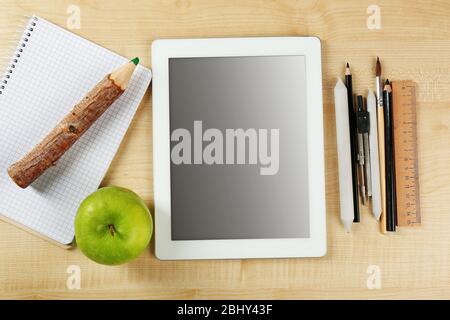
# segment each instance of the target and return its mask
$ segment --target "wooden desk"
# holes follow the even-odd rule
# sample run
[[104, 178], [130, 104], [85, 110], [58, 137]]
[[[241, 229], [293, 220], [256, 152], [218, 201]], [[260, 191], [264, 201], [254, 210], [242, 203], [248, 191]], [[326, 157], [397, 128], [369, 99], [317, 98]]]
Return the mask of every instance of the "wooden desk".
[[[132, 263], [116, 267], [101, 266], [89, 261], [76, 249], [65, 251], [1, 221], [0, 224], [0, 298], [279, 298], [450, 298], [450, 165], [450, 21], [450, 4], [444, 1], [413, 3], [406, 1], [376, 1], [381, 8], [381, 30], [369, 30], [366, 25], [368, 7], [374, 1], [310, 1], [280, 0], [276, 1], [184, 0], [135, 1], [128, 7], [120, 0], [69, 0], [61, 1], [3, 0], [0, 5], [0, 57], [10, 56], [22, 15], [35, 13], [66, 27], [68, 4], [77, 4], [81, 9], [81, 29], [73, 31], [124, 56], [140, 56], [144, 65], [150, 66], [150, 45], [153, 39], [187, 37], [314, 35], [323, 40], [323, 71], [328, 239], [328, 256], [318, 259], [198, 261], [162, 262], [153, 257], [154, 247]], [[362, 214], [362, 223], [354, 226], [351, 234], [346, 234], [339, 220], [339, 210], [333, 89], [337, 76], [342, 76], [345, 62], [351, 62], [356, 92], [365, 93], [368, 87], [373, 88], [374, 58], [377, 54], [381, 57], [385, 73], [391, 79], [411, 79], [417, 82], [421, 197], [423, 226], [416, 229], [402, 229], [395, 235], [380, 235], [377, 224], [366, 209]], [[105, 180], [104, 185], [118, 185], [136, 190], [153, 208], [152, 183], [152, 130], [151, 97], [148, 93]], [[381, 270], [382, 290], [369, 290], [366, 285], [368, 265], [378, 265]], [[81, 267], [81, 290], [68, 290], [66, 269], [70, 264]]]

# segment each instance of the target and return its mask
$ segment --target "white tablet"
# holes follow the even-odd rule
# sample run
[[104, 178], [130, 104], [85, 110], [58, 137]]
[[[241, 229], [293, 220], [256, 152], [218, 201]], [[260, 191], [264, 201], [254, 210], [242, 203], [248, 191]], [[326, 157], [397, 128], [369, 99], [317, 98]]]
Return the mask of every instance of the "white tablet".
[[249, 38], [158, 40], [152, 44], [153, 90], [153, 149], [156, 255], [159, 259], [201, 259], [309, 257], [323, 256], [326, 252], [324, 161], [321, 58], [320, 40], [312, 37], [280, 37], [276, 38]]

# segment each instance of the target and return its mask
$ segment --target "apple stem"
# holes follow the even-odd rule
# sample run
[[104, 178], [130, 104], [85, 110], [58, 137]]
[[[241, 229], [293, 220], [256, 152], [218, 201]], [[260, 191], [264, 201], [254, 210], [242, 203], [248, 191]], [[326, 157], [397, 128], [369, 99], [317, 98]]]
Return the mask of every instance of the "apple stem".
[[115, 233], [115, 229], [113, 224], [109, 224], [108, 226], [110, 234], [114, 237]]

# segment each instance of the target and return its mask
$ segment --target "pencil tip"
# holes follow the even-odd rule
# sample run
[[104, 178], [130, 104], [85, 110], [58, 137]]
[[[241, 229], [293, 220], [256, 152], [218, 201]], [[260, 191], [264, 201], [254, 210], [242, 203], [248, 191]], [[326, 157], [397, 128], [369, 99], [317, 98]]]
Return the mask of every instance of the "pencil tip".
[[384, 90], [390, 93], [392, 90], [391, 84], [390, 83], [388, 79], [386, 79], [384, 87]]
[[341, 88], [346, 88], [346, 87], [341, 78], [339, 77], [337, 77], [337, 81], [335, 86], [335, 90], [337, 87], [338, 89]]
[[348, 62], [347, 61], [345, 71], [345, 75], [347, 76], [351, 75], [350, 67]]

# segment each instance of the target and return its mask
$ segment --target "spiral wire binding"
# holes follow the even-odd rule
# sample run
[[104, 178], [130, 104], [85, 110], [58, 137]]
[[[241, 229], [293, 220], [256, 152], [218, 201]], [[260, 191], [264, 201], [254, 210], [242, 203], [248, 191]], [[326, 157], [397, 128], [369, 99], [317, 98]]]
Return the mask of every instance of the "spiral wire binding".
[[13, 75], [15, 69], [28, 43], [37, 24], [38, 20], [39, 19], [35, 16], [29, 18], [29, 20], [19, 42], [19, 44], [14, 52], [13, 57], [8, 66], [4, 76], [1, 80], [0, 87], [0, 95], [2, 95], [6, 89], [8, 83]]

